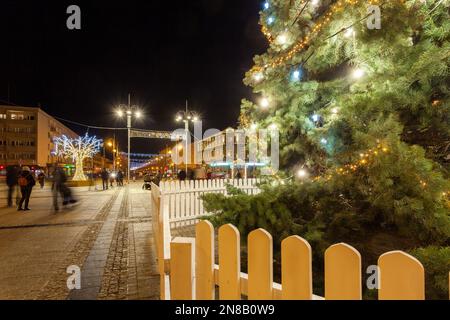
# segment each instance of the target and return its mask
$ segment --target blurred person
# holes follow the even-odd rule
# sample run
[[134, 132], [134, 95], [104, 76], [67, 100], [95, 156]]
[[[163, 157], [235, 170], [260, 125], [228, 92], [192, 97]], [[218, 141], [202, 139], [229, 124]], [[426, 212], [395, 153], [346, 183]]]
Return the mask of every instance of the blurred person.
[[[29, 206], [29, 200], [31, 195], [32, 189], [36, 183], [34, 178], [29, 167], [24, 165], [18, 179], [18, 184], [20, 188], [22, 196], [19, 202], [18, 209], [18, 211], [26, 211], [30, 210]], [[25, 208], [22, 208], [23, 204], [25, 204]]]
[[181, 181], [187, 180], [186, 179], [187, 176], [186, 171], [182, 170], [180, 170], [178, 174], [178, 179]]
[[12, 207], [13, 203], [12, 202], [12, 198], [14, 191], [17, 187], [18, 183], [18, 178], [19, 172], [16, 166], [8, 166], [6, 172], [6, 183], [8, 187], [8, 191], [7, 198], [8, 207]]
[[73, 198], [71, 189], [66, 185], [67, 177], [65, 171], [61, 168], [56, 166], [53, 176], [54, 179], [52, 187], [53, 195], [53, 202], [55, 211], [59, 211], [58, 200], [58, 194], [60, 194], [63, 199], [63, 207], [70, 203], [73, 204], [78, 201]]
[[102, 181], [103, 190], [108, 190], [108, 183], [109, 175], [107, 170], [105, 169], [107, 168], [103, 168], [100, 175], [101, 175]]
[[117, 182], [118, 186], [123, 186], [123, 181], [124, 175], [122, 171], [120, 169], [117, 173]]
[[44, 173], [43, 172], [39, 173], [39, 174], [37, 178], [38, 178], [38, 181], [40, 185], [41, 189], [43, 189], [45, 184], [45, 179], [46, 177]]

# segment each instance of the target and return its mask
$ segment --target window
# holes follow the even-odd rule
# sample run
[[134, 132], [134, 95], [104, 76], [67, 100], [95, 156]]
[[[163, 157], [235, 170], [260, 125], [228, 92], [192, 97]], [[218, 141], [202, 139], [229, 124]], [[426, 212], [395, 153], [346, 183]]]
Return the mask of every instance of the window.
[[5, 114], [0, 114], [0, 119], [7, 119], [7, 115]]

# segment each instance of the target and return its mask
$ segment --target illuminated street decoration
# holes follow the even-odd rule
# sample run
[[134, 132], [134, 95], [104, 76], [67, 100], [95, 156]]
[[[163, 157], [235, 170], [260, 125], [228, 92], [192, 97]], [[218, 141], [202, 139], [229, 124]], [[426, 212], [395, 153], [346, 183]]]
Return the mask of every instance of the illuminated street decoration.
[[92, 157], [99, 152], [102, 142], [102, 140], [98, 139], [94, 136], [90, 136], [89, 137], [87, 133], [84, 137], [80, 136], [76, 138], [70, 138], [64, 135], [54, 138], [55, 148], [54, 154], [67, 158], [72, 158], [75, 162], [75, 174], [73, 178], [74, 181], [84, 181], [88, 180], [86, 176], [83, 171], [83, 160], [87, 158]]

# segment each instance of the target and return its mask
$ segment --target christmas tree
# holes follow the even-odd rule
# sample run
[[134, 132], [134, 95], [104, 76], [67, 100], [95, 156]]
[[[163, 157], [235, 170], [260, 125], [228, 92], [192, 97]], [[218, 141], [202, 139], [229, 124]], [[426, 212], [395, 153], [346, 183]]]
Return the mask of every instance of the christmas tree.
[[[450, 93], [450, 1], [442, 0], [367, 1], [347, 0], [269, 0], [263, 3], [260, 24], [269, 44], [267, 52], [254, 58], [255, 66], [246, 73], [244, 83], [252, 87], [261, 101], [243, 100], [239, 124], [244, 128], [256, 125], [262, 128], [279, 128], [281, 177], [266, 186], [261, 194], [253, 197], [238, 193], [233, 197], [210, 195], [205, 197], [206, 208], [217, 214], [211, 218], [217, 224], [228, 222], [236, 224], [244, 234], [257, 227], [267, 228], [278, 243], [284, 236], [296, 233], [309, 240], [316, 249], [323, 249], [333, 242], [346, 241], [359, 249], [367, 263], [376, 263], [376, 257], [387, 250], [402, 249], [421, 255], [423, 265], [437, 271], [428, 278], [437, 283], [428, 286], [428, 297], [445, 297], [448, 293], [448, 276], [450, 256], [450, 210], [449, 201], [450, 125], [449, 121]], [[316, 250], [319, 261], [323, 252]], [[280, 180], [292, 176], [294, 181]]]

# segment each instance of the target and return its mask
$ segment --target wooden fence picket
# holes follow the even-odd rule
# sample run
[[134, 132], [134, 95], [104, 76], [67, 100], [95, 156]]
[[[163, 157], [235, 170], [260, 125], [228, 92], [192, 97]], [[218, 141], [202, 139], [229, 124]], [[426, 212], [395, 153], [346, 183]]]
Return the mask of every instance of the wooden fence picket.
[[361, 258], [360, 253], [350, 245], [343, 243], [330, 246], [325, 252], [325, 300], [361, 300], [362, 298]]
[[214, 226], [208, 221], [203, 220], [196, 225], [195, 269], [196, 279], [196, 299], [201, 300], [214, 300], [215, 283], [214, 276]]
[[412, 256], [401, 251], [391, 251], [380, 256], [378, 261], [379, 271], [379, 300], [425, 300], [425, 274], [423, 266], [417, 259]]
[[238, 229], [230, 223], [219, 228], [218, 238], [219, 242], [218, 248], [219, 252], [219, 296], [220, 300], [241, 300], [240, 281], [240, 272], [241, 268], [240, 257], [240, 235]]
[[191, 300], [195, 299], [194, 273], [195, 253], [195, 240], [191, 238], [175, 238], [170, 245], [171, 258], [170, 259], [170, 280], [171, 300]]
[[311, 247], [306, 240], [298, 236], [292, 236], [283, 240], [281, 246], [281, 257], [282, 279], [282, 299], [287, 300], [311, 300], [313, 295], [312, 284], [312, 254]]
[[249, 233], [248, 238], [248, 300], [271, 300], [273, 296], [272, 294], [273, 276], [273, 243], [272, 236], [265, 230], [260, 228]]

